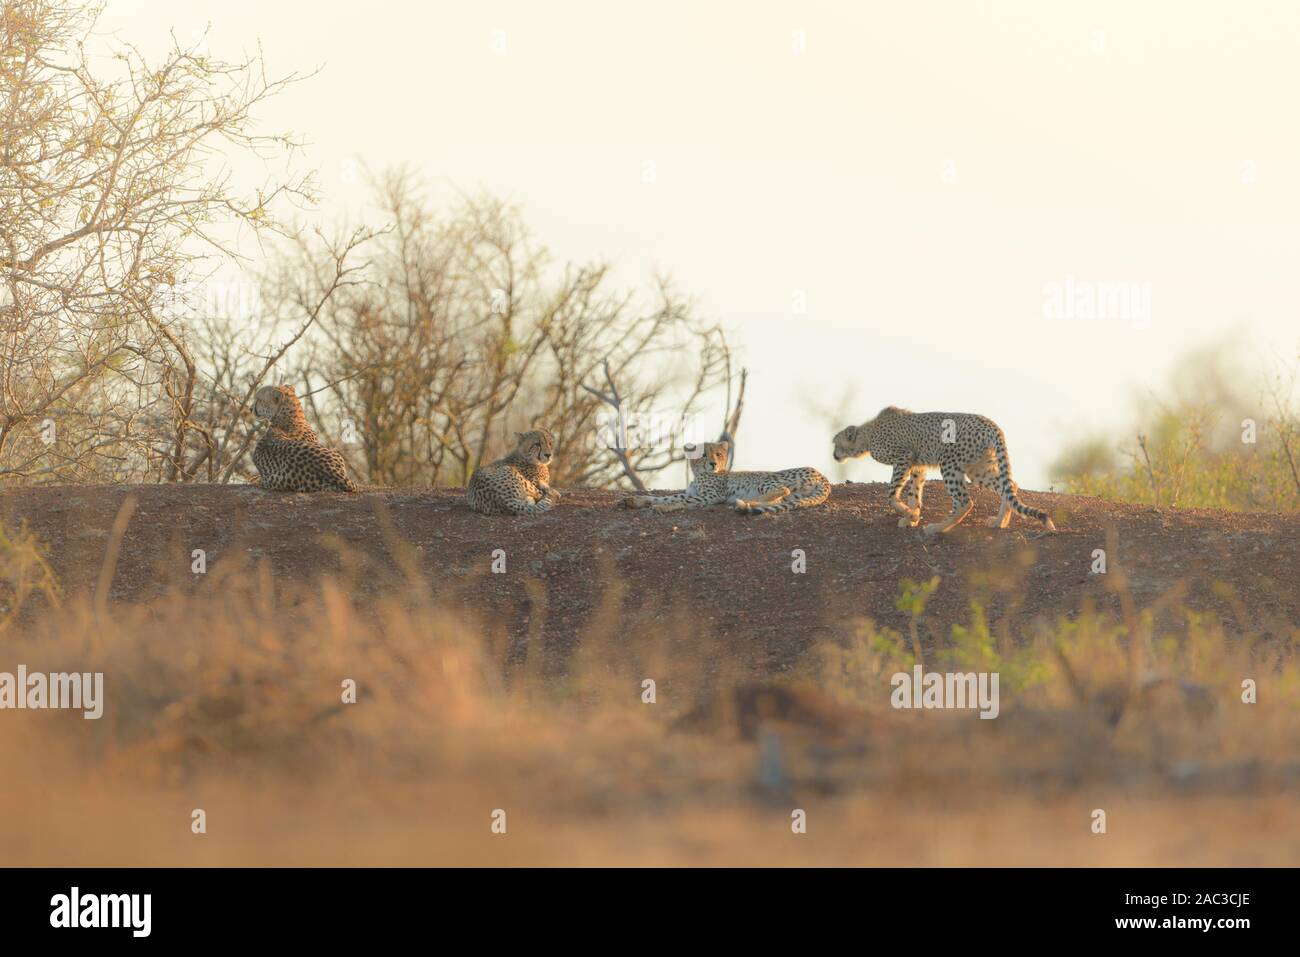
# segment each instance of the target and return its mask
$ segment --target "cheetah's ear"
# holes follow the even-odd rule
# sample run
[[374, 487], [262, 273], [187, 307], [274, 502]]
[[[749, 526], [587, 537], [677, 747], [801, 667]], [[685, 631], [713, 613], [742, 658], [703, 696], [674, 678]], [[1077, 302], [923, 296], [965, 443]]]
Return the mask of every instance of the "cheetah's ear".
[[524, 438], [524, 433], [520, 432], [513, 432], [515, 443], [518, 444], [522, 442]]

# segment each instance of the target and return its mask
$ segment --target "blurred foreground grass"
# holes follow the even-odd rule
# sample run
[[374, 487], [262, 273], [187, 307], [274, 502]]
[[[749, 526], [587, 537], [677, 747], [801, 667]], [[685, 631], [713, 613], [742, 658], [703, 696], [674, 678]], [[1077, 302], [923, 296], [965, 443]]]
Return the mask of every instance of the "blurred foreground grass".
[[[40, 614], [0, 619], [0, 670], [104, 672], [104, 718], [89, 722], [78, 712], [0, 710], [0, 863], [11, 865], [343, 865], [657, 864], [1005, 865], [1293, 865], [1300, 860], [1300, 672], [1294, 623], [1247, 635], [1182, 607], [1175, 593], [1156, 607], [1137, 610], [1122, 592], [1123, 616], [988, 622], [978, 601], [964, 622], [927, 619], [923, 597], [943, 583], [900, 583], [900, 603], [917, 627], [907, 636], [860, 620], [847, 640], [825, 641], [777, 679], [719, 645], [690, 609], [675, 611], [670, 629], [643, 628], [623, 615], [624, 584], [611, 581], [573, 660], [557, 671], [532, 647], [507, 670], [508, 638], [499, 622], [477, 620], [461, 605], [433, 605], [415, 576], [361, 608], [346, 577], [307, 585], [278, 582], [266, 563], [228, 571], [201, 594], [177, 591], [147, 605], [114, 604], [90, 594], [60, 595], [31, 537], [12, 529], [4, 540], [4, 608], [43, 596]], [[981, 721], [974, 711], [893, 711], [889, 677], [916, 664], [934, 671], [996, 670], [1002, 675], [1000, 716]], [[1242, 703], [1244, 679], [1258, 683], [1258, 704]], [[1091, 833], [1094, 809], [1107, 812], [1107, 834]], [[191, 833], [192, 810], [206, 812], [206, 834]], [[793, 810], [807, 815], [807, 834], [791, 833]], [[491, 833], [492, 814], [505, 811], [506, 834]], [[356, 683], [356, 704], [343, 703], [348, 680]]]

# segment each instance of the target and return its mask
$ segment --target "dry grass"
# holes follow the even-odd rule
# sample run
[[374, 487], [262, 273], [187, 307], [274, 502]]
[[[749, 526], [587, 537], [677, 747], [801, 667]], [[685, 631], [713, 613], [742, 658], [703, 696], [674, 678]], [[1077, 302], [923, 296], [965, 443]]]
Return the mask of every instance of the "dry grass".
[[[224, 567], [212, 589], [132, 606], [75, 594], [2, 637], [0, 670], [103, 671], [108, 706], [99, 722], [69, 712], [0, 711], [0, 749], [7, 785], [0, 794], [0, 860], [16, 865], [981, 864], [1281, 865], [1300, 860], [1300, 818], [1293, 811], [1300, 776], [1300, 681], [1295, 630], [1238, 636], [1170, 601], [1120, 622], [1086, 614], [1074, 622], [982, 625], [978, 610], [956, 630], [917, 615], [924, 633], [948, 636], [923, 648], [928, 668], [997, 669], [1003, 674], [1001, 717], [983, 722], [970, 712], [895, 712], [889, 706], [889, 676], [912, 662], [912, 640], [863, 623], [852, 641], [824, 644], [779, 681], [761, 673], [682, 614], [668, 630], [639, 629], [624, 619], [622, 583], [612, 582], [576, 654], [563, 668], [546, 667], [540, 647], [507, 673], [508, 640], [497, 623], [473, 621], [455, 602], [434, 606], [419, 585], [404, 585], [363, 607], [353, 602], [346, 561], [343, 576], [304, 587], [275, 581], [267, 566]], [[1244, 677], [1259, 682], [1259, 704], [1240, 703]], [[1108, 834], [1090, 833], [1092, 809], [1107, 810]], [[808, 834], [791, 834], [793, 808], [807, 811]], [[9, 568], [37, 567], [16, 557], [21, 536], [10, 536]], [[491, 834], [491, 813], [506, 810], [508, 834]], [[194, 808], [207, 812], [207, 834], [190, 833]], [[358, 685], [357, 704], [341, 703], [345, 678]], [[656, 681], [657, 704], [642, 703], [645, 678]]]

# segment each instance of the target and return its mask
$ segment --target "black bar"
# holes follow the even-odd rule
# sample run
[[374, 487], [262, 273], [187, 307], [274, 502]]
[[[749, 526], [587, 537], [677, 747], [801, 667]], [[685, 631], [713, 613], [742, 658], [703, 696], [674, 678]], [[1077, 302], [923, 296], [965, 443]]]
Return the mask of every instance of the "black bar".
[[[206, 945], [279, 942], [336, 944], [406, 938], [424, 933], [448, 946], [465, 931], [481, 934], [495, 946], [514, 934], [532, 947], [625, 929], [629, 940], [652, 938], [668, 947], [670, 930], [696, 927], [761, 944], [775, 934], [795, 933], [812, 939], [838, 931], [866, 942], [893, 930], [929, 945], [942, 942], [986, 946], [1020, 933], [1051, 933], [1053, 942], [1128, 939], [1145, 945], [1203, 939], [1228, 946], [1284, 934], [1293, 923], [1295, 872], [1291, 870], [1169, 869], [880, 869], [622, 870], [246, 869], [64, 869], [0, 870], [0, 906], [6, 943], [27, 940], [55, 943], [200, 942]], [[134, 935], [143, 925], [143, 906], [127, 911], [120, 897], [109, 905], [122, 915], [118, 927], [52, 927], [52, 920], [68, 916], [74, 886], [85, 917], [100, 913], [100, 895], [149, 895], [148, 937]], [[60, 894], [70, 905], [58, 913]]]

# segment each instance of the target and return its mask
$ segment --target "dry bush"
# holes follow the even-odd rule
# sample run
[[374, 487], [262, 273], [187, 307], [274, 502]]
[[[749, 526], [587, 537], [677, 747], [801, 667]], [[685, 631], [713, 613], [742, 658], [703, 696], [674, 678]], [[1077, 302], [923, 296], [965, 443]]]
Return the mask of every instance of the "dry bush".
[[1079, 436], [1052, 465], [1052, 475], [1065, 491], [1124, 501], [1148, 502], [1158, 507], [1204, 507], [1237, 510], [1291, 511], [1300, 508], [1300, 408], [1296, 403], [1297, 370], [1278, 374], [1255, 390], [1251, 377], [1234, 364], [1230, 347], [1189, 353], [1177, 367], [1164, 396], [1139, 396], [1132, 438], [1118, 445], [1098, 436]]
[[[627, 400], [622, 412], [633, 424], [632, 466], [647, 475], [682, 459], [677, 422], [689, 421], [711, 389], [730, 385], [730, 350], [721, 329], [696, 317], [693, 305], [661, 277], [646, 298], [616, 286], [608, 262], [553, 264], [515, 209], [489, 196], [470, 199], [444, 214], [434, 209], [407, 175], [395, 171], [375, 184], [384, 228], [343, 230], [337, 237], [288, 225], [278, 218], [285, 201], [312, 200], [311, 179], [272, 175], [260, 189], [239, 190], [230, 172], [235, 153], [271, 161], [291, 155], [299, 144], [287, 136], [258, 133], [252, 115], [298, 76], [269, 78], [258, 56], [229, 63], [179, 42], [154, 61], [128, 43], [94, 33], [98, 7], [69, 0], [11, 0], [0, 19], [0, 482], [111, 481], [226, 482], [253, 474], [244, 456], [255, 437], [250, 398], [264, 382], [295, 384], [326, 439], [341, 445], [372, 484], [464, 484], [480, 462], [504, 454], [514, 432], [542, 423], [555, 431], [564, 450], [553, 476], [558, 485], [609, 485], [623, 473], [622, 461], [608, 452], [627, 432], [589, 390], [607, 364]], [[251, 314], [212, 312], [208, 300], [216, 275], [246, 264], [238, 251], [250, 235], [271, 253], [271, 266], [242, 284], [259, 292]]]
[[264, 158], [282, 157], [298, 144], [283, 136], [254, 133], [252, 114], [296, 77], [268, 78], [257, 57], [229, 63], [177, 43], [158, 60], [148, 60], [130, 44], [95, 34], [98, 7], [69, 0], [6, 0], [0, 15], [0, 346], [0, 479], [11, 481], [111, 480], [153, 474], [172, 480], [187, 467], [183, 459], [201, 387], [187, 328], [173, 312], [177, 290], [202, 277], [215, 260], [233, 257], [235, 229], [257, 234], [278, 229], [274, 213], [282, 200], [309, 196], [307, 179], [274, 181], [245, 193], [234, 186], [222, 156], [231, 151]]
[[24, 524], [11, 530], [0, 523], [0, 636], [21, 615], [30, 600], [43, 601], [46, 605], [57, 607], [61, 592], [55, 573], [48, 563], [45, 550]]
[[[682, 459], [680, 434], [668, 434], [674, 423], [692, 418], [708, 395], [730, 381], [730, 351], [722, 329], [695, 316], [693, 305], [661, 277], [648, 298], [615, 285], [609, 262], [553, 264], [549, 251], [531, 235], [519, 210], [492, 196], [474, 196], [441, 213], [408, 174], [395, 170], [374, 184], [385, 229], [364, 250], [370, 261], [366, 282], [340, 291], [329, 300], [287, 373], [309, 400], [322, 431], [344, 447], [367, 480], [380, 485], [464, 485], [479, 463], [497, 458], [513, 448], [513, 433], [544, 424], [555, 432], [561, 451], [551, 476], [558, 487], [613, 485], [622, 468], [608, 450], [618, 431], [608, 408], [583, 385], [604, 386], [605, 362], [627, 400], [623, 412], [636, 436], [638, 421], [650, 431], [628, 451], [635, 470], [648, 475]], [[292, 277], [320, 270], [321, 253], [315, 244], [301, 243], [267, 281], [268, 300], [278, 302], [293, 288]]]

